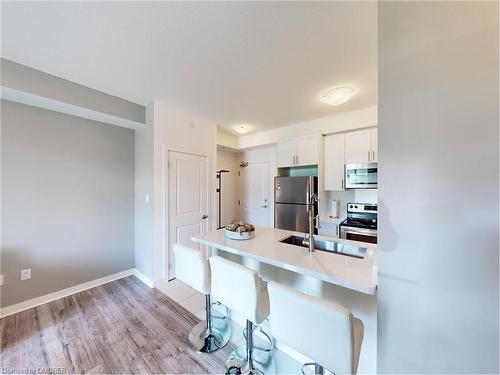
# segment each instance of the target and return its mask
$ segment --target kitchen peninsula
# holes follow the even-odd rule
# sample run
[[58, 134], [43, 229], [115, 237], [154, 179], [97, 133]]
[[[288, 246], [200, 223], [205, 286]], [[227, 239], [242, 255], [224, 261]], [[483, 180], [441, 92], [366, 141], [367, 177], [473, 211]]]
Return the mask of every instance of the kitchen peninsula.
[[364, 322], [365, 331], [358, 373], [376, 373], [377, 304], [376, 300], [377, 286], [377, 245], [320, 236], [314, 236], [319, 241], [324, 240], [333, 241], [340, 245], [363, 248], [364, 254], [362, 258], [329, 251], [317, 250], [311, 254], [306, 247], [281, 242], [292, 236], [303, 236], [304, 234], [281, 229], [256, 227], [255, 238], [245, 241], [228, 239], [222, 229], [194, 236], [193, 241], [206, 246], [208, 251], [254, 269], [267, 281], [274, 280], [291, 286], [307, 294], [319, 297], [339, 304], [348, 308]]
[[340, 245], [352, 246], [366, 248], [363, 259], [333, 252], [318, 250], [310, 254], [308, 249], [301, 246], [281, 242], [282, 240], [294, 235], [303, 235], [303, 234], [285, 230], [270, 228], [258, 227], [256, 231], [256, 237], [250, 240], [233, 240], [225, 237], [224, 229], [214, 231], [193, 237], [192, 241], [217, 249], [300, 274], [313, 277], [319, 280], [337, 285], [363, 293], [375, 295], [377, 286], [377, 251], [375, 245], [320, 236], [315, 236], [316, 240], [325, 239], [336, 242]]

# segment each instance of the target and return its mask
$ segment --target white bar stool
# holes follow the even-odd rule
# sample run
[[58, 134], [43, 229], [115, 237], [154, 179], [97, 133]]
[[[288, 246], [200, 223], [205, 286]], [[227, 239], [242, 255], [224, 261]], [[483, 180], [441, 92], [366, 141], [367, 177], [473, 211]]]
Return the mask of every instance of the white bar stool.
[[269, 314], [269, 298], [266, 283], [262, 281], [257, 272], [241, 265], [218, 256], [212, 256], [209, 260], [211, 268], [211, 289], [213, 297], [232, 310], [246, 318], [246, 356], [243, 361], [228, 368], [227, 373], [249, 374], [270, 373], [275, 372], [274, 363], [270, 354], [268, 352], [260, 358], [256, 358], [254, 351], [255, 347], [253, 343], [254, 324], [260, 324], [266, 319]]
[[175, 268], [176, 278], [190, 286], [205, 295], [205, 302], [206, 320], [202, 321], [192, 328], [188, 337], [188, 343], [193, 350], [205, 353], [211, 353], [225, 346], [231, 337], [231, 330], [226, 321], [215, 325], [211, 310], [212, 302], [211, 303], [210, 287], [211, 282], [210, 273], [210, 267], [207, 258], [198, 250], [179, 244], [173, 244], [175, 263]]
[[325, 368], [334, 373], [349, 374], [355, 374], [357, 370], [364, 330], [362, 321], [354, 317], [350, 310], [331, 302], [304, 294], [277, 282], [271, 281], [268, 285], [270, 298], [271, 316], [271, 326], [275, 339], [297, 351], [315, 360], [316, 363], [303, 364], [302, 373], [307, 365], [315, 365], [315, 374], [323, 374]]

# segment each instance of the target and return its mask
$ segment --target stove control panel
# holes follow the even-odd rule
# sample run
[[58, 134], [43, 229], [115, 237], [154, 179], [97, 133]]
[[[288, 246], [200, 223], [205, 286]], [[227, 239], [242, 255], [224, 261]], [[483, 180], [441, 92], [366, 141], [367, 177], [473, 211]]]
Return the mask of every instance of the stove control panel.
[[348, 203], [347, 206], [347, 212], [370, 213], [377, 213], [377, 206], [376, 204], [358, 203]]

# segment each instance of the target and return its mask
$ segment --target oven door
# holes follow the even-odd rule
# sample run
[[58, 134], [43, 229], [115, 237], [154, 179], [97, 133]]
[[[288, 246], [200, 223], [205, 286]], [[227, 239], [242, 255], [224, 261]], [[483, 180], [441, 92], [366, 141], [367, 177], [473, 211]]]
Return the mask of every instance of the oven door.
[[345, 185], [346, 189], [373, 189], [377, 188], [378, 171], [376, 162], [370, 162], [372, 163], [352, 164], [346, 164], [345, 169], [345, 179], [346, 183]]
[[340, 225], [340, 238], [350, 240], [368, 243], [377, 244], [377, 230], [373, 229], [362, 228]]

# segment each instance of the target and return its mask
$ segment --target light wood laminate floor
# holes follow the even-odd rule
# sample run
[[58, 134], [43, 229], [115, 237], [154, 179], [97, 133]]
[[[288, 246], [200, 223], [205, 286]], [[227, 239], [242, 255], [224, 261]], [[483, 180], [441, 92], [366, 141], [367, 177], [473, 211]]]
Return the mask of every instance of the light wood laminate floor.
[[147, 287], [133, 276], [97, 287], [0, 319], [1, 344], [0, 365], [3, 373], [22, 372], [26, 369], [61, 368], [67, 373], [160, 373], [179, 374], [224, 373], [224, 363], [232, 350], [229, 346], [211, 354], [203, 354], [192, 351], [186, 343], [188, 332], [200, 320], [158, 291]]

